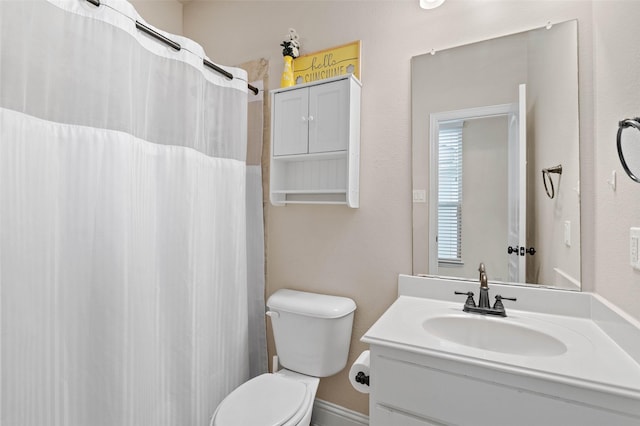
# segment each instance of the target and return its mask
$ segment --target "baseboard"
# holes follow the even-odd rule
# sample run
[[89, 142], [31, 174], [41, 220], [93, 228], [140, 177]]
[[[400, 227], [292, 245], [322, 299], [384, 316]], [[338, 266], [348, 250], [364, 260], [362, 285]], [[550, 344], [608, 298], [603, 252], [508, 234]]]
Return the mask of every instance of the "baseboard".
[[314, 403], [313, 411], [312, 415], [311, 426], [369, 426], [369, 418], [363, 414], [353, 411], [332, 403], [316, 399]]

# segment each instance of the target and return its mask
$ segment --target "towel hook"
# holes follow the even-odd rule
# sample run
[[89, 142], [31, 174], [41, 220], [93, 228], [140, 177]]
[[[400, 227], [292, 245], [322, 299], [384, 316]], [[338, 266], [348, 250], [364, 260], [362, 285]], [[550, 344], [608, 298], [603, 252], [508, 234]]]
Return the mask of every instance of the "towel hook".
[[628, 164], [624, 156], [622, 148], [622, 133], [625, 128], [632, 127], [640, 131], [640, 118], [634, 118], [632, 119], [625, 119], [619, 122], [619, 126], [617, 134], [617, 149], [619, 158], [624, 170], [631, 179], [636, 182], [640, 183], [640, 178], [633, 173]]
[[[554, 167], [542, 169], [543, 182], [546, 194], [552, 200], [555, 196], [555, 190], [554, 186], [553, 181], [550, 174], [552, 173], [560, 175], [562, 174], [562, 166], [561, 164]], [[551, 188], [551, 193], [549, 190], [547, 184], [547, 179]]]

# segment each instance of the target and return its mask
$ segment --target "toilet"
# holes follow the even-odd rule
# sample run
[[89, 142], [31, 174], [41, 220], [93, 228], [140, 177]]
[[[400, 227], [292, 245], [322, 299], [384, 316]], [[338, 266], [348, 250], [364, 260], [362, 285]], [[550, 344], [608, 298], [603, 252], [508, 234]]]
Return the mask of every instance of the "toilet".
[[282, 369], [274, 373], [266, 373], [249, 380], [230, 393], [218, 406], [211, 420], [210, 426], [309, 426], [314, 401], [320, 378], [336, 374], [346, 366], [350, 343], [354, 312], [356, 308], [354, 301], [349, 298], [304, 292], [286, 289], [281, 289], [272, 294], [266, 303], [271, 320], [276, 349]]

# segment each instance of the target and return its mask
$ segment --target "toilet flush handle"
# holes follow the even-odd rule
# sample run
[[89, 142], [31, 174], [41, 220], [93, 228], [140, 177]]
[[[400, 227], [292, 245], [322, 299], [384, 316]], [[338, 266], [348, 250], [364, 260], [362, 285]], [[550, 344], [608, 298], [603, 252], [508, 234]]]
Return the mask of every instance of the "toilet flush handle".
[[279, 318], [280, 314], [278, 312], [274, 311], [268, 311], [267, 310], [266, 315], [273, 318]]

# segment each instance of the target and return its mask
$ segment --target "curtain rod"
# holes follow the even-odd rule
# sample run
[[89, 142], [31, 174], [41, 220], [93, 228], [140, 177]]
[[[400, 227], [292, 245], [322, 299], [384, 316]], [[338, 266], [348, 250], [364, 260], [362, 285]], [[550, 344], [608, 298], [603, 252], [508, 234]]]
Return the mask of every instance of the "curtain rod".
[[[158, 40], [166, 44], [177, 51], [180, 51], [182, 48], [180, 44], [168, 38], [149, 27], [137, 20], [135, 22], [137, 29]], [[203, 65], [223, 75], [232, 81], [235, 77], [229, 72], [216, 65], [205, 58], [203, 60]], [[259, 89], [258, 89], [247, 82], [247, 86], [256, 96], [259, 92]], [[98, 7], [101, 5], [100, 0], [85, 0]]]
[[[176, 51], [180, 51], [182, 48], [180, 44], [171, 40], [149, 27], [140, 22], [141, 21], [136, 20], [135, 23], [137, 29], [151, 36], [168, 45]], [[98, 0], [87, 0], [90, 1], [100, 1]]]

